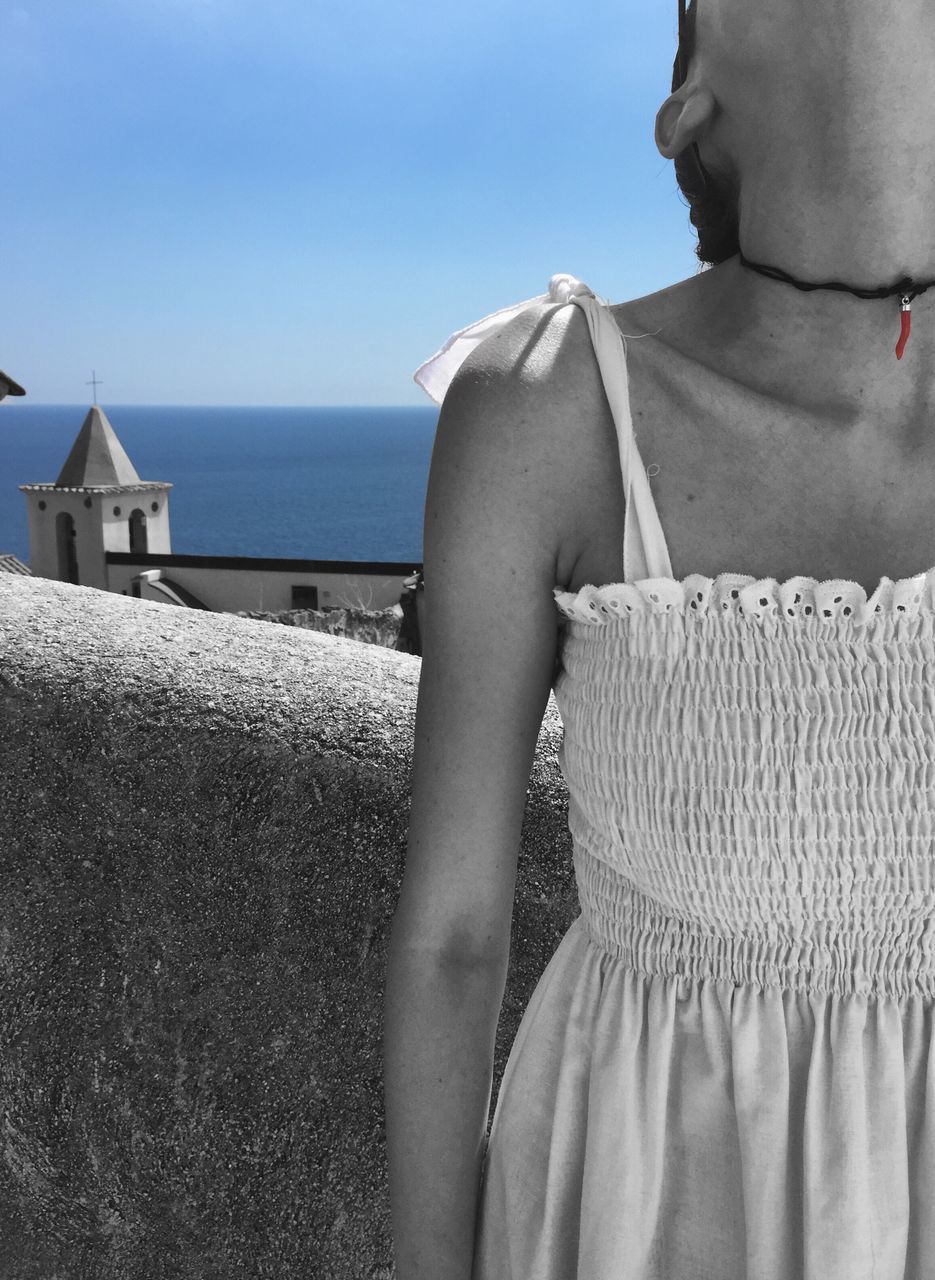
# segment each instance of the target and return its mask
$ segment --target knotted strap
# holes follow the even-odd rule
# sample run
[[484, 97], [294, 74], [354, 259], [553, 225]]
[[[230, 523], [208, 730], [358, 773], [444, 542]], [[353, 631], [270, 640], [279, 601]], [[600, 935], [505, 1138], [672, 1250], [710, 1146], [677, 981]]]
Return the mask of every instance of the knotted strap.
[[671, 578], [671, 561], [644, 466], [635, 441], [629, 398], [629, 383], [625, 339], [609, 310], [609, 304], [574, 276], [560, 273], [552, 277], [548, 293], [491, 314], [452, 335], [437, 354], [424, 363], [414, 374], [415, 381], [440, 405], [457, 370], [472, 351], [526, 309], [543, 304], [564, 305], [574, 302], [584, 311], [616, 430], [625, 500], [625, 532], [622, 557], [625, 582]]
[[514, 318], [529, 308], [544, 304], [566, 305], [576, 297], [595, 297], [592, 291], [578, 279], [568, 274], [556, 274], [551, 279], [548, 292], [493, 313], [452, 334], [438, 352], [421, 365], [414, 374], [414, 379], [436, 403], [441, 404], [455, 373], [467, 357], [480, 343], [501, 330]]

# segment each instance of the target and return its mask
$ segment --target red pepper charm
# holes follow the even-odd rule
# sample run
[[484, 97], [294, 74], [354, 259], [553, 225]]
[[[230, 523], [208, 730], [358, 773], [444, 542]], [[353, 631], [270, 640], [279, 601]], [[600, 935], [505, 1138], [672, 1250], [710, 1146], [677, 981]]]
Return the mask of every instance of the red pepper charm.
[[911, 299], [908, 294], [901, 298], [901, 330], [900, 337], [895, 350], [897, 359], [902, 359], [906, 346], [910, 336], [911, 326]]

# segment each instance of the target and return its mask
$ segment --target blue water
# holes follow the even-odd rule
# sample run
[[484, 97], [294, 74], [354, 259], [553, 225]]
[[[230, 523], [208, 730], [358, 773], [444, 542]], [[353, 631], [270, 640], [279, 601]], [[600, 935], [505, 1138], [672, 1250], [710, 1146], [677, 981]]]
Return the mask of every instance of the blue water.
[[[424, 500], [438, 410], [431, 406], [372, 408], [271, 408], [104, 406], [104, 411], [142, 480], [170, 481], [169, 510], [173, 553], [421, 562]], [[86, 416], [87, 406], [28, 405], [8, 398], [0, 404], [0, 553], [12, 553], [29, 564], [26, 498], [16, 487], [21, 483], [54, 483]]]

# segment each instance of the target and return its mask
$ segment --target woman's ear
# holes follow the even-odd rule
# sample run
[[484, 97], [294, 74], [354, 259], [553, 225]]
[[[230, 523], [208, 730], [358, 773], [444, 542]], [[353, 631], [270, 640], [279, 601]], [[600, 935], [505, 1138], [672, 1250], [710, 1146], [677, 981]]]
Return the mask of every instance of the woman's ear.
[[666, 159], [673, 159], [694, 141], [698, 141], [707, 129], [716, 114], [717, 102], [708, 88], [683, 85], [666, 99], [660, 107], [656, 117], [654, 136], [657, 149]]

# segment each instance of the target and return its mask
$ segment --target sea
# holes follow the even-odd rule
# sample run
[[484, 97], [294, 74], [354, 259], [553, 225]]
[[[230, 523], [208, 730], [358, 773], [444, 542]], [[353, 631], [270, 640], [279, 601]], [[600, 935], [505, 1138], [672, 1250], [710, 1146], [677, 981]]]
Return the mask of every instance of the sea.
[[[430, 459], [439, 410], [435, 406], [389, 407], [245, 407], [101, 406], [141, 479], [168, 482], [172, 553], [412, 562], [421, 563], [423, 514]], [[88, 406], [26, 404], [8, 397], [0, 403], [0, 553], [11, 553], [29, 564], [27, 501], [18, 484], [55, 482], [88, 411]]]

